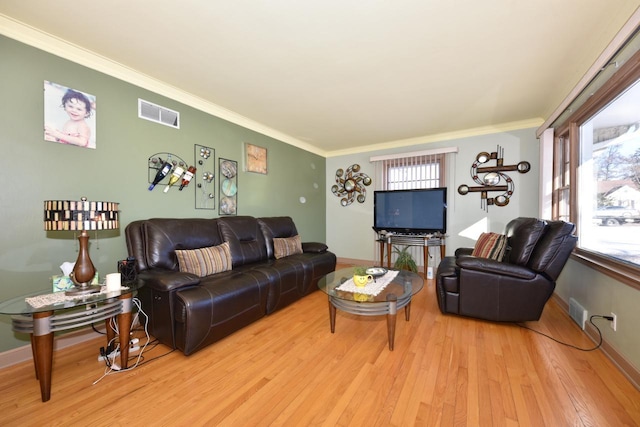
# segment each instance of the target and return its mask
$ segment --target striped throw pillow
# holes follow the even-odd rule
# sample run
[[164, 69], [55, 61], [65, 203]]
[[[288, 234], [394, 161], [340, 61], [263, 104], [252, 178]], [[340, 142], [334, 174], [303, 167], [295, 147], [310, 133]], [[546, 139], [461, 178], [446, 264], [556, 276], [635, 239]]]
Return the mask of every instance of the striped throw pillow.
[[191, 250], [176, 250], [175, 252], [178, 259], [179, 267], [180, 271], [194, 274], [200, 277], [202, 277], [221, 272], [227, 271], [232, 269], [232, 263], [229, 244], [230, 243], [226, 242], [220, 245]]
[[296, 254], [300, 254], [303, 253], [302, 248], [300, 236], [298, 235], [292, 237], [286, 238], [273, 238], [274, 254], [275, 258], [277, 259]]
[[507, 238], [505, 235], [491, 232], [487, 233], [482, 233], [478, 239], [473, 250], [472, 255], [477, 257], [488, 258], [501, 261], [505, 252], [507, 242]]

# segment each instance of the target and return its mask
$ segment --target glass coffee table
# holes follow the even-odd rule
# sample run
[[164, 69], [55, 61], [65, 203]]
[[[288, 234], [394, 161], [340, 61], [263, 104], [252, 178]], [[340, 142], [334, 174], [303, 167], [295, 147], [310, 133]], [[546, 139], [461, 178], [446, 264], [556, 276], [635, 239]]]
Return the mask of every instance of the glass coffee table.
[[[415, 273], [405, 270], [397, 271], [374, 268], [375, 273], [379, 273], [375, 280], [363, 289], [345, 290], [350, 288], [349, 280], [353, 277], [353, 268], [346, 268], [332, 272], [318, 281], [318, 288], [328, 295], [331, 334], [335, 332], [336, 309], [353, 314], [367, 316], [386, 315], [389, 350], [393, 351], [397, 309], [405, 308], [405, 320], [409, 321], [412, 296], [422, 290], [424, 283], [422, 277]], [[382, 290], [377, 287], [378, 281], [390, 280], [388, 274], [392, 275], [397, 274]], [[379, 292], [372, 296], [371, 292]], [[386, 274], [381, 273], [386, 270]]]
[[62, 294], [52, 294], [50, 289], [14, 298], [0, 303], [0, 314], [11, 315], [12, 329], [17, 332], [30, 334], [36, 377], [40, 381], [41, 397], [43, 402], [50, 400], [54, 332], [62, 331], [88, 325], [100, 321], [105, 321], [107, 328], [107, 342], [113, 341], [116, 332], [111, 328], [109, 323], [112, 318], [117, 318], [120, 348], [121, 368], [127, 368], [129, 348], [129, 337], [133, 306], [132, 297], [140, 286], [136, 283], [123, 283], [123, 287], [117, 291], [89, 294], [66, 299]]

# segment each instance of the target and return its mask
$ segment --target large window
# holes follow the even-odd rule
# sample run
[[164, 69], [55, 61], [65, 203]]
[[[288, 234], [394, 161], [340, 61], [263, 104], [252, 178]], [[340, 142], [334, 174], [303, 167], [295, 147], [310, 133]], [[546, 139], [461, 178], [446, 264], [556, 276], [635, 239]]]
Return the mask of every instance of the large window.
[[554, 218], [572, 221], [577, 224], [579, 241], [575, 254], [577, 259], [635, 287], [640, 287], [640, 197], [640, 52], [634, 55], [621, 69], [568, 118], [566, 122], [556, 129], [553, 154], [552, 214]]
[[580, 202], [579, 221], [581, 225], [580, 240], [580, 247], [612, 257], [618, 260], [640, 266], [640, 87], [640, 83], [635, 82], [631, 87], [596, 114], [580, 126], [580, 161], [578, 198]]

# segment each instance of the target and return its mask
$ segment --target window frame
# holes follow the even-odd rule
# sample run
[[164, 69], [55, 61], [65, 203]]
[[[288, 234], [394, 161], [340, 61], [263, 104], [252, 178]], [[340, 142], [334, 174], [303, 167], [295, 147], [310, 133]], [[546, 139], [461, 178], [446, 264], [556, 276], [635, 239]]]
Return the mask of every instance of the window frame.
[[[640, 79], [640, 51], [638, 51], [599, 89], [560, 126], [556, 130], [554, 140], [553, 160], [552, 213], [553, 219], [567, 219], [561, 216], [560, 192], [567, 188], [569, 189], [569, 212], [568, 219], [575, 224], [580, 231], [581, 225], [578, 218], [579, 194], [578, 168], [580, 164], [580, 127], [611, 102], [633, 84]], [[571, 257], [577, 261], [605, 274], [621, 282], [640, 290], [640, 268], [618, 260], [584, 248], [577, 247]], [[569, 153], [569, 183], [565, 182], [560, 174], [566, 173], [561, 164], [563, 159], [558, 158], [558, 147], [568, 140]]]

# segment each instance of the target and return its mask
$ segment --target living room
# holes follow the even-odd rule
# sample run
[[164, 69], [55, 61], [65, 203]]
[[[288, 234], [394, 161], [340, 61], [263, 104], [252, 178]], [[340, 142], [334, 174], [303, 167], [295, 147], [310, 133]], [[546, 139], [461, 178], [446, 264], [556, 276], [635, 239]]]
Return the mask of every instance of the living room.
[[[100, 70], [102, 58], [85, 53], [85, 59], [59, 55], [60, 40], [44, 37], [35, 30], [4, 18], [0, 43], [3, 99], [0, 141], [6, 152], [2, 165], [6, 182], [2, 206], [2, 281], [0, 301], [49, 287], [53, 275], [60, 274], [60, 265], [77, 257], [75, 236], [43, 231], [42, 206], [44, 200], [67, 199], [113, 200], [120, 204], [120, 229], [92, 235], [91, 257], [101, 275], [115, 271], [117, 261], [127, 257], [123, 228], [133, 220], [157, 217], [191, 217], [208, 218], [220, 216], [220, 206], [198, 206], [198, 197], [207, 197], [195, 181], [182, 192], [175, 189], [165, 193], [157, 189], [149, 192], [149, 159], [160, 153], [171, 153], [191, 163], [195, 158], [194, 145], [213, 149], [215, 178], [218, 183], [219, 158], [237, 162], [240, 173], [237, 185], [237, 214], [260, 216], [291, 215], [304, 241], [324, 241], [343, 263], [375, 262], [378, 248], [372, 228], [373, 186], [368, 188], [365, 202], [342, 206], [331, 190], [337, 171], [358, 163], [362, 173], [376, 177], [371, 157], [423, 151], [455, 148], [457, 152], [447, 159], [446, 184], [448, 191], [447, 255], [459, 247], [473, 246], [474, 240], [463, 232], [476, 224], [498, 233], [515, 216], [537, 216], [547, 211], [541, 194], [542, 177], [541, 143], [536, 134], [543, 120], [534, 119], [464, 130], [387, 147], [339, 152], [327, 156], [310, 145], [292, 144], [270, 132], [261, 133], [249, 119], [239, 116], [235, 122], [222, 110], [218, 116], [211, 105], [156, 80], [107, 64]], [[638, 290], [575, 260], [568, 261], [556, 289], [557, 299], [568, 305], [569, 298], [577, 297], [591, 313], [616, 313], [620, 322], [616, 333], [606, 326], [602, 328], [607, 348], [629, 368], [628, 376], [635, 379], [640, 368], [640, 340], [632, 327], [640, 322]], [[43, 82], [51, 82], [96, 96], [96, 149], [88, 149], [43, 140]], [[459, 195], [456, 187], [473, 182], [469, 170], [479, 152], [492, 152], [503, 148], [505, 165], [527, 160], [532, 166], [528, 173], [514, 175], [515, 191], [507, 207], [490, 206], [487, 211], [481, 208], [479, 193]], [[137, 108], [140, 99], [180, 113], [179, 130], [138, 118]], [[3, 315], [0, 321], [0, 351], [5, 357], [29, 346], [28, 336], [13, 334], [9, 317]], [[246, 143], [266, 149], [267, 173], [242, 172], [246, 162]], [[71, 46], [67, 46], [68, 52], [82, 55]], [[13, 210], [22, 205], [25, 211]], [[91, 68], [85, 61], [97, 64]]]

